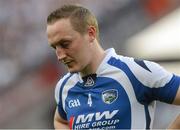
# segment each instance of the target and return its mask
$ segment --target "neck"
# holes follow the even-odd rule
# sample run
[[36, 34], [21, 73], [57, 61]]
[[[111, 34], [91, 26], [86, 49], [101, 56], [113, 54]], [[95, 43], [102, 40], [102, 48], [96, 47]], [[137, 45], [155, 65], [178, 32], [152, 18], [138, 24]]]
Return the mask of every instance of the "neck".
[[91, 62], [83, 69], [84, 70], [80, 72], [81, 76], [83, 77], [90, 74], [96, 73], [96, 72], [98, 68], [105, 56], [105, 52], [103, 48], [97, 43], [96, 45], [91, 48], [92, 53]]

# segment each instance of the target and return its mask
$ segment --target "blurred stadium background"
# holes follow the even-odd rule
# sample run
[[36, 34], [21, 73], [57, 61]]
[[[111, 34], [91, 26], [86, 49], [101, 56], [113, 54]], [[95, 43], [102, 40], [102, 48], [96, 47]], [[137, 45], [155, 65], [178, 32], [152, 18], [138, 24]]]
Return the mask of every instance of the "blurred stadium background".
[[[36, 129], [53, 128], [53, 116], [55, 107], [54, 94], [54, 88], [57, 81], [66, 71], [62, 65], [57, 62], [56, 57], [52, 49], [48, 45], [46, 35], [46, 17], [51, 11], [66, 3], [79, 3], [89, 8], [98, 18], [100, 25], [101, 39], [101, 43], [104, 48], [114, 47], [119, 54], [156, 61], [170, 71], [180, 75], [180, 40], [179, 36], [180, 32], [180, 0], [88, 0], [6, 0], [0, 0], [0, 128], [3, 129], [8, 128], [21, 129], [19, 128]], [[166, 128], [172, 119], [180, 113], [180, 107], [175, 106], [171, 107], [168, 105], [158, 102], [158, 107], [155, 114], [155, 123], [154, 128]]]

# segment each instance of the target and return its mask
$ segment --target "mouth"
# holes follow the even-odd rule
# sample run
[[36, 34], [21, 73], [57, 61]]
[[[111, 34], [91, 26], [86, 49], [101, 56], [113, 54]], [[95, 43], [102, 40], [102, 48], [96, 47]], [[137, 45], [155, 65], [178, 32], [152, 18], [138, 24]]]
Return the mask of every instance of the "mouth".
[[68, 65], [74, 61], [64, 61], [62, 62], [66, 65]]

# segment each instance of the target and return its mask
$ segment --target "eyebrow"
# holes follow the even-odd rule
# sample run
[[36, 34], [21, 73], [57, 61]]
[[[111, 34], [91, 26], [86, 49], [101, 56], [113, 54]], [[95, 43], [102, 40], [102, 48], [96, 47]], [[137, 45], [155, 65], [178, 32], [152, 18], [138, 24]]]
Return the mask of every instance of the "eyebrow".
[[56, 45], [59, 45], [67, 41], [70, 41], [70, 39], [62, 39], [54, 43], [50, 43], [50, 46], [54, 48]]

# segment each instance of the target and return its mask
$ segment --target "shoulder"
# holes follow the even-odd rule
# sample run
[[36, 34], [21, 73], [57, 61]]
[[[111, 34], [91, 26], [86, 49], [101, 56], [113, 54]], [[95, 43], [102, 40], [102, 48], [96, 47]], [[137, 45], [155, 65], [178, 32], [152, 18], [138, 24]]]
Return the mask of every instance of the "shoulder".
[[116, 55], [116, 56], [109, 58], [111, 59], [107, 62], [110, 64], [117, 67], [122, 68], [126, 68], [135, 73], [139, 73], [144, 72], [142, 73], [157, 74], [157, 75], [164, 74], [170, 74], [170, 75], [172, 74], [167, 71], [161, 66], [157, 63], [155, 62], [142, 59], [139, 59], [131, 57], [124, 56], [120, 55]]
[[59, 101], [59, 94], [61, 90], [61, 88], [62, 90], [65, 84], [68, 80], [73, 74], [69, 73], [68, 73], [62, 77], [57, 83], [55, 89], [55, 97], [57, 104]]
[[135, 78], [146, 86], [153, 87], [163, 86], [170, 81], [173, 75], [173, 74], [167, 71], [157, 63], [154, 63], [156, 62], [140, 59], [136, 59], [136, 58], [119, 55], [118, 55], [114, 57], [111, 57], [109, 61], [107, 62], [111, 65], [121, 70], [122, 71], [130, 78], [134, 77]]
[[68, 73], [62, 77], [61, 78], [57, 83], [56, 86], [56, 88], [61, 86], [63, 83], [64, 82], [73, 74]]

